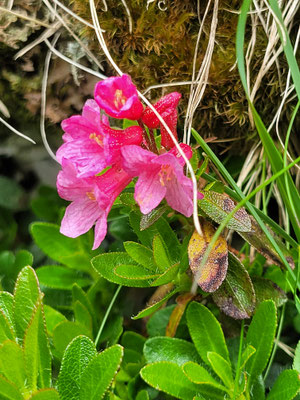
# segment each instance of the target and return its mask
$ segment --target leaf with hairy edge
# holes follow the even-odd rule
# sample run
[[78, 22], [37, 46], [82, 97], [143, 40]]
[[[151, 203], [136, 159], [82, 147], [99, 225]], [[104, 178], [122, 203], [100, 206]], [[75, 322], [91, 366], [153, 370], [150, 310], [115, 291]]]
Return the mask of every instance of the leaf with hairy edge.
[[165, 333], [167, 337], [174, 337], [176, 333], [179, 324], [185, 311], [187, 306], [189, 303], [194, 297], [194, 295], [190, 293], [185, 293], [181, 295], [179, 295], [176, 299], [177, 306], [174, 308], [169, 319], [169, 321], [166, 328], [166, 333]]
[[[211, 219], [220, 224], [235, 207], [236, 205], [232, 199], [228, 195], [224, 193], [220, 193], [212, 191], [207, 191], [203, 190], [204, 198], [198, 202], [199, 206]], [[250, 217], [243, 207], [238, 210], [226, 225], [230, 229], [242, 232], [247, 232], [251, 231], [251, 221]]]
[[147, 270], [154, 271], [157, 269], [154, 262], [153, 256], [153, 252], [147, 247], [138, 243], [129, 241], [123, 243], [125, 249], [128, 254], [133, 260], [147, 269]]
[[58, 225], [41, 222], [35, 222], [30, 226], [31, 235], [39, 247], [51, 258], [69, 267], [77, 270], [86, 271], [90, 271], [90, 254], [91, 254], [89, 241], [86, 235], [75, 238], [70, 238], [65, 236], [60, 233], [60, 228]]
[[155, 262], [160, 271], [163, 272], [167, 270], [171, 265], [170, 257], [165, 243], [161, 237], [160, 235], [156, 235], [153, 240], [153, 254]]
[[214, 388], [210, 385], [202, 384], [196, 384], [190, 381], [183, 371], [181, 367], [174, 363], [162, 361], [153, 363], [146, 366], [141, 370], [140, 374], [143, 380], [151, 386], [178, 399], [187, 400], [191, 400], [198, 394], [202, 394], [211, 400], [220, 399], [224, 400], [224, 393]]
[[90, 278], [86, 277], [80, 276], [77, 271], [71, 269], [63, 266], [55, 265], [48, 266], [43, 266], [39, 267], [36, 271], [40, 284], [50, 288], [59, 289], [70, 290], [75, 282], [80, 286], [83, 287], [91, 285], [92, 282]]
[[8, 320], [0, 308], [0, 344], [7, 340], [14, 340], [14, 332]]
[[213, 300], [225, 314], [233, 318], [238, 319], [250, 318], [255, 308], [255, 301], [256, 301], [254, 289], [248, 273], [244, 266], [239, 260], [239, 259], [229, 252], [228, 255], [228, 260], [229, 264], [226, 277], [223, 283], [219, 289], [213, 293]]
[[60, 400], [60, 397], [56, 389], [43, 389], [34, 393], [29, 399], [30, 400]]
[[164, 273], [158, 276], [151, 284], [151, 286], [161, 286], [166, 284], [174, 280], [177, 276], [179, 270], [180, 264], [181, 263], [177, 263], [168, 268]]
[[72, 340], [65, 350], [57, 382], [57, 386], [61, 400], [77, 400], [79, 397], [82, 379], [82, 374], [89, 363], [97, 354], [97, 352], [94, 343], [88, 337], [81, 335]]
[[212, 351], [217, 353], [230, 363], [229, 355], [224, 336], [221, 326], [210, 310], [201, 304], [192, 301], [187, 310], [187, 321], [190, 334], [197, 350], [203, 361], [210, 366], [210, 363], [207, 357], [207, 353]]
[[101, 254], [95, 257], [91, 261], [92, 265], [97, 272], [103, 277], [109, 281], [115, 283], [120, 284], [124, 286], [135, 287], [149, 287], [150, 283], [146, 280], [138, 279], [135, 280], [131, 279], [123, 278], [115, 274], [114, 271], [115, 268], [120, 265], [135, 265], [134, 261], [127, 253], [123, 252], [117, 252], [113, 253], [109, 253]]
[[[252, 216], [250, 216], [251, 220], [251, 226], [252, 224], [251, 232], [238, 232], [243, 239], [248, 242], [260, 253], [270, 261], [270, 262], [282, 267], [283, 265], [276, 251], [270, 242], [266, 235], [258, 224]], [[284, 255], [291, 268], [294, 269], [295, 266], [294, 261], [291, 255], [284, 244], [276, 237], [274, 237], [278, 246]], [[270, 234], [272, 234], [271, 230], [269, 229]]]
[[266, 400], [292, 400], [296, 396], [300, 389], [300, 378], [298, 372], [294, 370], [284, 370], [279, 376], [275, 382], [268, 395]]
[[211, 365], [211, 366], [214, 371], [228, 388], [232, 388], [234, 385], [232, 374], [231, 364], [216, 352], [207, 352], [207, 357]]
[[269, 300], [269, 299], [274, 301], [277, 307], [281, 306], [287, 301], [287, 297], [284, 291], [280, 287], [270, 280], [260, 277], [252, 277], [252, 281], [256, 295], [256, 305], [260, 304], [263, 300]]
[[15, 342], [11, 341], [5, 341], [0, 347], [0, 372], [6, 379], [15, 384], [17, 388], [23, 391], [26, 381], [25, 367], [24, 362], [23, 351], [21, 347]]
[[0, 292], [0, 311], [2, 311], [8, 322], [12, 330], [14, 331], [14, 312], [13, 307], [14, 299], [12, 294], [8, 292], [4, 291]]
[[0, 376], [0, 399], [3, 400], [23, 400], [23, 395], [22, 397], [21, 393], [13, 383], [9, 382], [6, 378], [1, 375]]
[[42, 388], [49, 387], [51, 383], [51, 360], [50, 347], [46, 331], [42, 302], [38, 302], [36, 306], [35, 310], [24, 336], [24, 356], [28, 387], [32, 390], [36, 390], [38, 388]]
[[35, 271], [31, 267], [27, 266], [21, 270], [18, 276], [15, 287], [14, 294], [14, 313], [15, 319], [16, 333], [18, 338], [23, 339], [24, 333], [30, 321], [35, 310], [35, 306], [41, 296], [38, 280]]
[[298, 371], [300, 374], [300, 341], [299, 341], [296, 348], [295, 353], [294, 359], [293, 362], [293, 369]]
[[103, 351], [95, 357], [92, 360], [84, 371], [82, 375], [82, 382], [84, 382], [80, 389], [80, 400], [96, 400], [100, 399], [104, 395], [108, 388], [111, 384], [119, 368], [123, 357], [123, 347], [119, 345], [115, 345]]
[[154, 209], [149, 213], [145, 215], [142, 215], [140, 222], [140, 230], [142, 231], [148, 228], [152, 225], [164, 214], [167, 209], [167, 206], [165, 205], [161, 205]]
[[273, 345], [277, 323], [276, 308], [274, 302], [270, 300], [266, 300], [259, 305], [249, 327], [246, 338], [246, 344], [254, 347], [256, 351], [246, 364], [246, 370], [249, 376], [248, 385], [258, 377], [263, 371], [267, 364]]
[[248, 344], [242, 354], [241, 360], [240, 371], [242, 371], [245, 366], [247, 362], [250, 358], [256, 351], [256, 350], [253, 346], [249, 345]]
[[207, 292], [213, 292], [219, 288], [225, 278], [228, 265], [228, 256], [227, 243], [224, 236], [220, 235], [215, 243], [214, 247], [210, 253], [206, 262], [200, 269], [201, 262], [208, 246], [214, 235], [215, 230], [211, 223], [203, 219], [201, 220], [202, 236], [195, 230], [189, 242], [188, 251], [190, 266], [196, 280], [201, 289]]
[[162, 337], [155, 337], [147, 340], [144, 346], [144, 355], [146, 360], [148, 364], [153, 362], [168, 361], [173, 362], [180, 366], [181, 366], [190, 361], [198, 363], [200, 361], [199, 356], [195, 347], [192, 343], [181, 339], [176, 338]]
[[211, 385], [221, 390], [223, 390], [227, 391], [227, 389], [217, 382], [205, 368], [198, 364], [194, 362], [186, 362], [182, 367], [183, 371], [190, 381], [197, 384], [206, 384]]
[[51, 307], [47, 305], [44, 305], [44, 311], [46, 324], [48, 335], [52, 336], [53, 334], [54, 328], [61, 322], [66, 321], [66, 317], [58, 311]]
[[135, 316], [131, 318], [135, 320], [138, 319], [143, 318], [150, 315], [151, 314], [159, 308], [170, 298], [180, 290], [179, 288], [175, 288], [175, 289], [164, 295], [163, 298], [162, 298], [158, 300], [154, 303], [152, 303], [146, 307], [146, 308], [139, 312], [136, 316]]

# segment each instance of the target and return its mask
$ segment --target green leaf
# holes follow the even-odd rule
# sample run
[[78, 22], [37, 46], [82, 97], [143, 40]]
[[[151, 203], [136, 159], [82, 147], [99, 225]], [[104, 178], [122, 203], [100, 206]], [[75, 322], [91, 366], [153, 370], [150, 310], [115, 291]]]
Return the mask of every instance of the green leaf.
[[170, 257], [165, 243], [161, 237], [160, 235], [156, 235], [153, 240], [153, 254], [155, 262], [160, 271], [162, 272], [166, 271], [169, 267], [171, 267]]
[[90, 257], [91, 253], [90, 248], [90, 242], [87, 235], [83, 235], [77, 238], [70, 238], [63, 235], [59, 232], [60, 227], [58, 225], [40, 222], [36, 222], [31, 225], [30, 230], [34, 240], [41, 249], [51, 258], [69, 267], [77, 270], [86, 271], [90, 271]]
[[228, 388], [233, 388], [234, 384], [233, 378], [232, 375], [231, 364], [227, 361], [221, 356], [217, 353], [213, 352], [207, 352], [207, 357], [214, 371], [224, 383]]
[[46, 326], [48, 334], [52, 336], [53, 334], [54, 328], [61, 322], [66, 321], [66, 317], [58, 311], [47, 305], [44, 305], [44, 310]]
[[58, 351], [61, 356], [63, 354], [67, 346], [72, 340], [78, 336], [82, 335], [90, 337], [90, 333], [88, 329], [84, 326], [80, 324], [76, 323], [72, 321], [63, 321], [54, 328], [53, 335], [53, 343], [55, 347]]
[[50, 288], [70, 290], [72, 289], [74, 283], [81, 287], [89, 286], [91, 283], [91, 279], [81, 276], [77, 271], [67, 268], [63, 266], [53, 265], [45, 266], [39, 267], [36, 271], [40, 284]]
[[135, 332], [131, 331], [126, 331], [123, 335], [122, 337], [121, 344], [125, 349], [131, 349], [141, 353], [143, 352], [144, 345], [146, 340], [145, 337]]
[[298, 371], [300, 374], [300, 341], [299, 341], [295, 350], [295, 353], [293, 363], [293, 369]]
[[223, 332], [219, 323], [212, 313], [204, 306], [196, 302], [192, 302], [187, 309], [187, 320], [189, 331], [198, 352], [204, 362], [210, 366], [210, 363], [207, 357], [207, 353], [211, 351], [215, 352], [222, 356], [226, 361], [230, 362], [229, 355]]
[[268, 395], [266, 400], [292, 400], [296, 396], [300, 389], [300, 382], [299, 373], [294, 370], [284, 370], [279, 376], [275, 382]]
[[[198, 201], [199, 206], [211, 219], [220, 224], [235, 207], [236, 205], [232, 199], [228, 195], [224, 193], [219, 193], [212, 191], [203, 191], [204, 198]], [[230, 229], [242, 232], [247, 232], [251, 231], [251, 221], [249, 216], [244, 208], [240, 208], [234, 215], [226, 225]]]
[[210, 400], [219, 399], [224, 399], [224, 393], [216, 390], [212, 386], [195, 384], [190, 381], [184, 373], [181, 367], [174, 363], [162, 361], [147, 365], [141, 370], [140, 375], [149, 385], [170, 395], [178, 399], [187, 400], [191, 400], [198, 394], [207, 394]]
[[252, 394], [252, 398], [256, 400], [265, 400], [265, 388], [264, 381], [262, 375], [259, 375], [259, 376], [251, 385], [250, 393]]
[[143, 214], [140, 221], [140, 230], [142, 231], [148, 228], [156, 222], [159, 218], [163, 216], [163, 215], [167, 209], [167, 206], [165, 205], [161, 205], [151, 211], [147, 214], [145, 215]]
[[161, 299], [153, 304], [150, 305], [138, 313], [136, 316], [135, 316], [131, 318], [135, 320], [138, 319], [143, 318], [150, 315], [151, 314], [159, 308], [170, 298], [181, 289], [177, 288], [176, 288], [170, 292]]
[[32, 390], [36, 390], [38, 388], [42, 388], [49, 387], [51, 382], [51, 359], [50, 348], [45, 325], [42, 304], [40, 301], [36, 306], [33, 316], [25, 333], [24, 338], [24, 356], [28, 387]]
[[138, 237], [142, 244], [150, 248], [152, 247], [153, 240], [156, 235], [160, 234], [170, 252], [170, 256], [173, 262], [177, 262], [180, 252], [180, 244], [178, 239], [176, 235], [173, 230], [167, 222], [163, 217], [159, 218], [155, 223], [148, 228], [142, 231], [140, 229], [141, 215], [131, 211], [130, 216], [130, 223], [134, 231]]
[[60, 400], [60, 397], [56, 389], [52, 389], [48, 388], [50, 389], [43, 389], [36, 392], [31, 396], [29, 400]]
[[73, 284], [72, 290], [73, 304], [77, 301], [79, 301], [88, 311], [93, 321], [93, 326], [96, 327], [97, 325], [97, 318], [92, 304], [84, 290], [81, 288], [75, 283]]
[[190, 361], [199, 362], [199, 357], [195, 346], [191, 343], [181, 339], [165, 337], [155, 337], [147, 340], [144, 347], [144, 355], [146, 359], [147, 363], [151, 363], [163, 361], [168, 361], [173, 362], [180, 366]]
[[[64, 321], [67, 321], [66, 317], [59, 311], [55, 309], [48, 305], [43, 305], [43, 309], [46, 325], [48, 335], [52, 336], [55, 328], [58, 324]], [[70, 308], [69, 304], [67, 308]]]
[[150, 280], [159, 277], [159, 274], [155, 274], [154, 272], [149, 272], [149, 270], [140, 265], [119, 265], [114, 268], [114, 273], [121, 278], [124, 278], [128, 280]]
[[32, 266], [33, 262], [33, 256], [29, 251], [25, 250], [19, 250], [15, 256], [14, 269], [18, 274], [22, 268], [26, 266]]
[[[81, 335], [72, 340], [65, 350], [57, 382], [57, 386], [61, 400], [79, 400], [80, 389], [82, 385], [82, 375], [90, 362], [97, 354], [97, 352], [94, 343], [87, 337]], [[83, 384], [85, 384], [84, 380]]]
[[276, 309], [274, 302], [268, 299], [260, 304], [253, 318], [248, 330], [246, 338], [246, 344], [253, 346], [256, 350], [255, 354], [249, 359], [246, 365], [246, 370], [249, 375], [249, 382], [252, 381], [262, 373], [267, 364], [273, 344], [277, 324]]
[[114, 271], [115, 268], [120, 265], [128, 265], [135, 264], [134, 260], [125, 252], [117, 252], [115, 253], [109, 253], [101, 254], [95, 257], [91, 261], [92, 265], [97, 272], [106, 279], [111, 282], [119, 284], [124, 286], [135, 287], [149, 287], [150, 283], [146, 280], [130, 279], [123, 278], [115, 274]]
[[136, 400], [150, 400], [150, 398], [148, 392], [146, 390], [142, 390], [139, 392], [138, 393], [136, 397]]
[[86, 307], [80, 302], [76, 301], [73, 306], [75, 320], [77, 323], [82, 325], [86, 327], [89, 331], [91, 337], [93, 330], [93, 325], [92, 318]]
[[271, 280], [260, 277], [253, 277], [252, 280], [256, 296], [256, 305], [259, 305], [262, 301], [267, 300], [273, 300], [278, 308], [283, 305], [287, 301], [287, 297], [284, 291], [278, 286], [273, 282]]
[[10, 324], [8, 320], [1, 309], [0, 310], [0, 344], [7, 340], [14, 340], [14, 333], [13, 329]]
[[239, 259], [229, 252], [228, 255], [228, 262], [229, 264], [226, 277], [222, 285], [217, 291], [213, 293], [213, 299], [223, 312], [233, 318], [238, 319], [250, 318], [251, 315], [255, 307], [255, 292], [249, 275], [243, 264], [239, 260]]
[[40, 298], [41, 294], [39, 287], [38, 280], [34, 270], [29, 266], [23, 268], [19, 274], [16, 283], [14, 293], [14, 310], [16, 333], [18, 338], [23, 339], [24, 333], [28, 325], [32, 318], [33, 313], [35, 309], [35, 305]]
[[24, 361], [23, 352], [22, 348], [15, 342], [11, 341], [5, 341], [0, 347], [0, 372], [6, 379], [15, 384], [17, 388], [23, 391], [24, 387], [26, 383], [26, 378]]
[[162, 274], [151, 283], [151, 286], [161, 286], [166, 284], [172, 281], [176, 278], [180, 267], [180, 263], [176, 263], [170, 267]]
[[148, 270], [153, 271], [157, 270], [156, 269], [154, 262], [153, 256], [153, 252], [147, 247], [135, 242], [124, 242], [123, 244], [126, 251], [131, 258], [139, 264], [140, 264]]
[[182, 367], [183, 371], [190, 381], [196, 384], [206, 384], [211, 385], [222, 390], [226, 390], [226, 388], [216, 381], [206, 369], [200, 365], [194, 362], [186, 362]]
[[242, 371], [245, 366], [247, 362], [252, 356], [256, 351], [256, 350], [253, 346], [249, 345], [248, 344], [242, 354], [241, 360], [240, 371]]
[[6, 208], [13, 210], [17, 210], [20, 209], [24, 192], [23, 191], [19, 184], [18, 184], [12, 179], [8, 178], [4, 176], [0, 176], [0, 206]]
[[15, 385], [14, 385], [10, 382], [6, 380], [6, 378], [0, 375], [0, 400], [23, 400], [23, 397], [20, 392], [16, 387]]
[[112, 382], [120, 366], [122, 360], [123, 354], [123, 348], [119, 345], [115, 345], [100, 353], [92, 360], [84, 371], [82, 375], [82, 381], [85, 384], [81, 386], [80, 393], [80, 400], [93, 400], [100, 399], [105, 393]]
[[12, 330], [14, 331], [14, 313], [13, 306], [14, 298], [12, 294], [8, 292], [4, 291], [0, 292], [0, 311], [2, 311], [8, 322]]

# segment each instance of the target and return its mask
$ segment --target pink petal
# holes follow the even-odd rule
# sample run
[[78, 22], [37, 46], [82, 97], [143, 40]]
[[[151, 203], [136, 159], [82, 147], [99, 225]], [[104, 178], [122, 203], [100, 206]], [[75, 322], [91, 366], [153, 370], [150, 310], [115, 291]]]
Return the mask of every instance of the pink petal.
[[64, 159], [62, 161], [63, 169], [59, 173], [57, 179], [57, 190], [60, 197], [66, 200], [71, 201], [82, 198], [88, 192], [93, 191], [93, 182], [94, 182], [92, 178], [80, 179], [77, 176], [77, 170], [73, 164], [69, 161]]
[[188, 178], [184, 176], [180, 178], [180, 182], [173, 174], [174, 179], [173, 179], [167, 183], [167, 190], [165, 198], [168, 204], [175, 210], [179, 212], [188, 217], [192, 216], [193, 210], [193, 200], [192, 181]]
[[92, 250], [94, 250], [98, 248], [104, 239], [106, 235], [107, 231], [107, 213], [105, 212], [103, 213], [102, 213], [95, 226], [94, 241]]
[[166, 192], [166, 187], [161, 184], [158, 174], [151, 171], [142, 172], [136, 184], [135, 189], [135, 199], [139, 205], [140, 209], [143, 214], [147, 214], [160, 204], [160, 203], [165, 196]]
[[139, 176], [142, 171], [149, 169], [153, 170], [153, 166], [151, 166], [151, 162], [159, 156], [149, 151], [145, 150], [138, 146], [133, 145], [124, 146], [121, 150], [122, 156], [122, 165], [124, 169], [127, 173], [133, 177], [135, 176]]
[[[176, 146], [175, 146], [171, 148], [171, 149], [168, 153], [174, 155], [179, 163], [183, 166], [185, 165], [185, 162], [183, 158], [179, 152]], [[193, 154], [192, 150], [190, 146], [186, 144], [180, 143], [179, 145], [182, 150], [188, 159], [190, 159], [191, 158]]]
[[87, 197], [73, 201], [67, 208], [61, 224], [60, 232], [66, 236], [74, 238], [79, 236], [85, 233], [93, 226], [95, 222], [99, 217], [101, 212], [96, 201], [91, 200]]

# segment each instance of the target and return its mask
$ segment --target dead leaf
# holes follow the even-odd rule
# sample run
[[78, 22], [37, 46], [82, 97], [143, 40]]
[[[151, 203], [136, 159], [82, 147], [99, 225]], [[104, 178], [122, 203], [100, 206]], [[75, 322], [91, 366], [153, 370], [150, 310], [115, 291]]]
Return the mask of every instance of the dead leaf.
[[200, 268], [201, 263], [204, 254], [215, 232], [215, 229], [211, 223], [205, 220], [201, 220], [202, 236], [199, 235], [197, 231], [194, 232], [189, 242], [188, 251], [190, 267], [201, 289], [207, 292], [213, 292], [219, 288], [225, 278], [228, 265], [228, 252], [227, 243], [223, 235], [219, 236], [215, 244], [213, 249], [209, 255], [208, 259], [204, 266]]

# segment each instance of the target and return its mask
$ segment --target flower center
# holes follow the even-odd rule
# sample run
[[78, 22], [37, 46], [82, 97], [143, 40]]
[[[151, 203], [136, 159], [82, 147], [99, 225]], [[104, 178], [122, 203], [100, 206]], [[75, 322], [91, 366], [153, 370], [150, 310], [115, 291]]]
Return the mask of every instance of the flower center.
[[95, 196], [93, 192], [86, 192], [87, 197], [91, 200], [93, 201], [97, 201], [96, 200]]
[[122, 108], [125, 104], [127, 99], [126, 98], [123, 94], [122, 90], [118, 89], [115, 91], [114, 100], [114, 104], [117, 109], [118, 109]]
[[173, 171], [171, 166], [169, 165], [162, 165], [162, 166], [158, 175], [159, 175], [159, 180], [161, 185], [164, 186], [165, 186], [166, 182], [171, 181], [172, 177], [172, 175]]
[[91, 133], [89, 136], [90, 139], [95, 141], [100, 147], [103, 147], [103, 141], [101, 135], [97, 135], [96, 133]]

